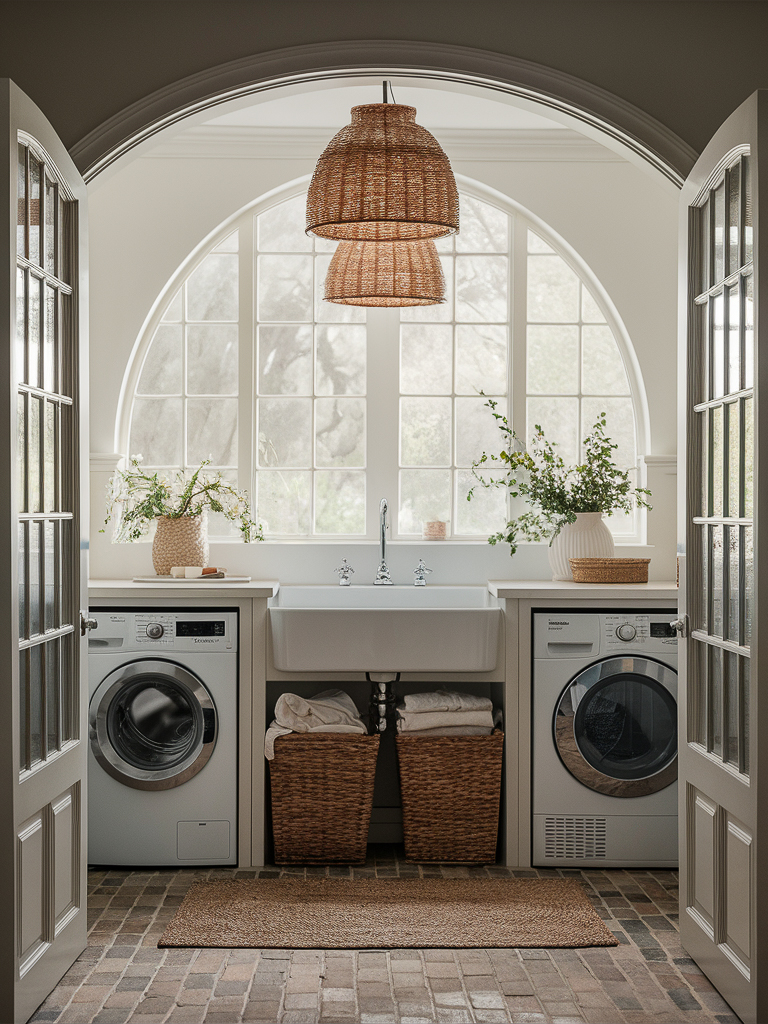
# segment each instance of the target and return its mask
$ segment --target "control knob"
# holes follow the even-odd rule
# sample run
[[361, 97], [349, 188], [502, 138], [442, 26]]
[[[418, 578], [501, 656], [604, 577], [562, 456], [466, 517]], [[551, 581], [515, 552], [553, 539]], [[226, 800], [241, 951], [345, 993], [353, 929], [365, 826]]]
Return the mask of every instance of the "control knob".
[[619, 639], [626, 642], [632, 641], [636, 636], [636, 630], [635, 626], [627, 622], [620, 625], [616, 628], [616, 634]]
[[146, 632], [148, 637], [152, 639], [158, 639], [162, 637], [164, 633], [164, 627], [159, 623], [151, 623], [147, 625]]

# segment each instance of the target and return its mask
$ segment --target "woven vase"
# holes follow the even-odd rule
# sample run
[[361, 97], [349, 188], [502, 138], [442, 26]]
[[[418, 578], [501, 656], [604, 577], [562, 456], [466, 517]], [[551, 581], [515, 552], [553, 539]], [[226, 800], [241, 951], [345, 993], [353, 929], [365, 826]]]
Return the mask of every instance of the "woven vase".
[[573, 581], [569, 558], [609, 558], [614, 556], [615, 550], [613, 536], [603, 520], [601, 512], [576, 513], [576, 523], [566, 523], [554, 538], [548, 550], [550, 566], [553, 574], [552, 580]]
[[204, 511], [201, 515], [174, 518], [168, 517], [158, 517], [152, 551], [153, 565], [157, 575], [169, 575], [172, 567], [181, 566], [208, 566], [209, 548], [207, 532], [207, 517]]

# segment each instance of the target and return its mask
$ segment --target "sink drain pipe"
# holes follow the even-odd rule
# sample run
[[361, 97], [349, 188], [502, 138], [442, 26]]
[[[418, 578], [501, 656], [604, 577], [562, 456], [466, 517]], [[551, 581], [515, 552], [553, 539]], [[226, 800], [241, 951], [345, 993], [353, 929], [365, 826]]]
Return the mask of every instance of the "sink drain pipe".
[[381, 734], [385, 732], [387, 727], [387, 717], [393, 715], [397, 698], [391, 688], [391, 684], [400, 681], [400, 673], [366, 672], [366, 679], [373, 684], [373, 688], [370, 701], [370, 719], [372, 726], [372, 730]]

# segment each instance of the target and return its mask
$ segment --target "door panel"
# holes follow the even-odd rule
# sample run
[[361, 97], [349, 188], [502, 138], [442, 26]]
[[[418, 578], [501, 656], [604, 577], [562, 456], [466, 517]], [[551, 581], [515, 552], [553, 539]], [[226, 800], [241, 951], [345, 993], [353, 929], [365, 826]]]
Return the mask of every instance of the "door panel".
[[681, 941], [745, 1022], [767, 1019], [768, 1005], [765, 964], [766, 938], [760, 912], [764, 898], [755, 883], [767, 855], [758, 822], [758, 793], [764, 772], [756, 746], [767, 711], [760, 704], [756, 683], [762, 651], [754, 625], [768, 561], [760, 565], [759, 522], [754, 516], [754, 491], [760, 487], [759, 454], [761, 369], [754, 343], [762, 309], [759, 270], [765, 248], [758, 231], [758, 159], [768, 137], [768, 94], [755, 93], [724, 124], [695, 165], [682, 191], [680, 226], [680, 452], [687, 452], [680, 497], [681, 607], [691, 630], [680, 646], [680, 763]]
[[84, 807], [85, 792], [87, 684], [84, 676], [86, 647], [79, 630], [79, 608], [87, 607], [87, 521], [81, 485], [85, 483], [87, 374], [85, 206], [85, 187], [68, 155], [43, 115], [11, 81], [1, 80], [2, 116], [8, 154], [3, 174], [5, 243], [0, 249], [7, 273], [0, 275], [0, 300], [6, 313], [4, 342], [0, 347], [0, 561], [9, 568], [0, 585], [0, 656], [7, 667], [3, 704], [10, 712], [1, 723], [0, 762], [4, 791], [0, 809], [0, 863], [8, 885], [7, 905], [16, 908], [0, 922], [0, 1003], [13, 1021], [26, 1021], [86, 945]]

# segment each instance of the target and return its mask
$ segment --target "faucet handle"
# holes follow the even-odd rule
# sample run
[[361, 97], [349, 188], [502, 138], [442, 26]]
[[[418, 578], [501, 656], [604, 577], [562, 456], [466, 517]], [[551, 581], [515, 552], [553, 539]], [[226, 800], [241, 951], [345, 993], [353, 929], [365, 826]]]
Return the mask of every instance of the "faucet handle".
[[345, 558], [342, 561], [342, 565], [334, 570], [339, 576], [339, 585], [344, 586], [350, 586], [350, 577], [355, 571]]
[[420, 558], [417, 568], [413, 570], [415, 576], [414, 585], [419, 586], [426, 586], [426, 582], [425, 574], [432, 573], [433, 570], [427, 567], [422, 558]]

